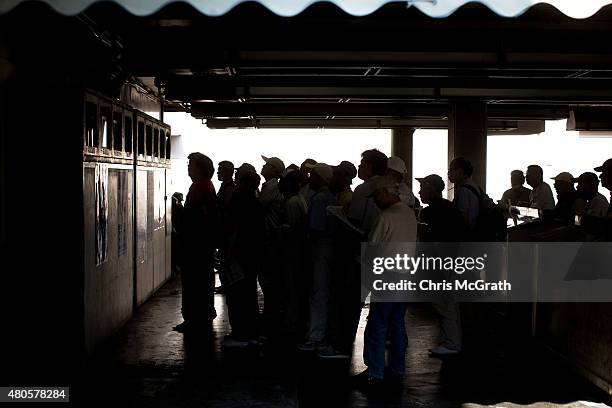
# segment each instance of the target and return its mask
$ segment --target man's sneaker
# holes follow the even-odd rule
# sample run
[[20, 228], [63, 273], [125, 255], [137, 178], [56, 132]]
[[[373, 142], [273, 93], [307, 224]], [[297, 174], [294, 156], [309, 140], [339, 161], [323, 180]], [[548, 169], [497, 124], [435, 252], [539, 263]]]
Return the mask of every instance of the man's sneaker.
[[320, 344], [318, 342], [310, 341], [305, 341], [307, 342], [297, 344], [296, 347], [299, 351], [309, 352], [314, 351], [318, 349]]
[[183, 322], [173, 327], [173, 331], [176, 331], [182, 333], [186, 332], [188, 330], [188, 326], [186, 322]]
[[429, 350], [431, 356], [438, 357], [453, 356], [459, 354], [460, 350], [450, 349], [444, 346], [438, 346]]
[[371, 376], [368, 380], [365, 392], [378, 393], [382, 393], [384, 390], [384, 381], [385, 380], [372, 377]]
[[337, 350], [333, 347], [328, 345], [319, 349], [318, 356], [323, 359], [350, 359], [351, 357], [349, 354], [343, 353]]
[[403, 385], [404, 375], [393, 372], [392, 370], [387, 367], [385, 368], [384, 379], [385, 383], [392, 389], [399, 389], [403, 388]]
[[356, 388], [368, 394], [377, 395], [382, 395], [385, 390], [385, 384], [383, 380], [378, 378], [370, 377], [367, 370], [353, 377], [353, 382]]
[[367, 386], [368, 381], [369, 377], [369, 373], [367, 369], [356, 375], [351, 375], [350, 380], [352, 384], [355, 388], [363, 388]]

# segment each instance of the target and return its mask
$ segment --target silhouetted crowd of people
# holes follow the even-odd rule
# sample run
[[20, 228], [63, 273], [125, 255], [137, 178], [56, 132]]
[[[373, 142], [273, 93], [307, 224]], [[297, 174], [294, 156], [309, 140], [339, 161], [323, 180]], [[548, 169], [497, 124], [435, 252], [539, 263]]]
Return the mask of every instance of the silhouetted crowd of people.
[[[593, 170], [601, 173], [601, 180], [594, 172], [585, 172], [575, 179], [569, 172], [561, 172], [554, 179], [557, 203], [549, 185], [544, 181], [542, 167], [535, 165], [528, 166], [525, 177], [519, 169], [511, 173], [511, 187], [496, 204], [472, 178], [474, 170], [469, 160], [458, 156], [449, 164], [448, 179], [453, 185], [453, 201], [443, 198], [445, 183], [441, 175], [433, 174], [417, 179], [420, 183], [419, 200], [409, 188], [406, 165], [402, 159], [373, 149], [363, 152], [358, 168], [346, 160], [334, 166], [308, 159], [299, 166], [292, 164], [287, 167], [279, 157], [262, 157], [264, 164], [259, 173], [252, 164], [244, 163], [236, 168], [230, 161], [220, 161], [216, 174], [222, 183], [217, 193], [211, 181], [215, 170], [210, 158], [200, 153], [190, 153], [188, 170], [192, 183], [183, 206], [181, 193], [173, 194], [173, 262], [182, 279], [182, 314], [185, 321], [174, 328], [183, 333], [209, 330], [216, 315], [214, 304], [216, 268], [221, 284], [217, 291], [225, 294], [231, 333], [224, 338], [223, 348], [250, 348], [270, 338], [282, 338], [304, 352], [315, 352], [323, 359], [350, 359], [364, 300], [360, 284], [360, 252], [362, 243], [496, 241], [505, 239], [507, 221], [517, 217], [516, 206], [538, 209], [542, 218], [558, 225], [583, 225], [597, 236], [609, 239], [612, 206], [598, 190], [599, 184], [612, 191], [612, 158]], [[385, 381], [400, 381], [404, 373], [407, 338], [404, 320], [406, 303], [371, 302], [364, 337], [364, 361], [369, 369], [361, 375], [367, 385], [375, 387]], [[458, 304], [451, 298], [442, 297], [433, 305], [440, 317], [440, 344], [430, 350], [433, 356], [455, 355], [462, 350], [462, 336]], [[353, 191], [350, 186], [356, 176], [363, 181]], [[258, 283], [263, 295], [263, 310], [260, 314]], [[388, 368], [384, 365], [386, 347], [389, 351]]]

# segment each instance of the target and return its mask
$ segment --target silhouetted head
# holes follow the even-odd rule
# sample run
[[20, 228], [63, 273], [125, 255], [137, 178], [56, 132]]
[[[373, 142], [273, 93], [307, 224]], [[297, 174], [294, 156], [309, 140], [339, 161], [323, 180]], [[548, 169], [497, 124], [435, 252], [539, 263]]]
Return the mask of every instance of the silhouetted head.
[[585, 172], [580, 175], [577, 180], [577, 190], [582, 198], [588, 200], [592, 199], [598, 192], [599, 182], [599, 178], [595, 173], [589, 172]]
[[530, 165], [527, 169], [526, 174], [526, 178], [527, 184], [534, 188], [538, 187], [543, 181], [543, 172], [542, 168], [538, 165]]
[[236, 182], [238, 182], [243, 175], [247, 172], [252, 172], [257, 174], [256, 170], [254, 166], [248, 163], [243, 163], [241, 166], [236, 169], [235, 178]]
[[422, 178], [416, 178], [420, 183], [420, 189], [419, 194], [423, 203], [430, 204], [436, 200], [442, 198], [442, 193], [445, 187], [445, 184], [443, 180], [439, 175], [435, 174], [431, 174], [427, 176]]
[[375, 190], [373, 194], [374, 201], [380, 209], [385, 209], [399, 202], [400, 202], [399, 193], [399, 183], [389, 177], [385, 176], [380, 178], [376, 182]]
[[386, 175], [390, 177], [399, 183], [403, 182], [404, 176], [407, 172], [407, 168], [404, 160], [399, 157], [395, 156], [390, 156], [387, 161], [387, 168]]
[[254, 195], [259, 186], [261, 181], [261, 177], [254, 171], [246, 170], [241, 176], [237, 186], [237, 190], [245, 194], [250, 195]]
[[273, 178], [279, 178], [285, 170], [285, 166], [282, 160], [277, 157], [268, 157], [261, 155], [262, 159], [266, 162], [265, 163], [260, 173], [265, 179], [266, 181]]
[[332, 167], [324, 163], [316, 163], [318, 164], [312, 165], [309, 180], [309, 184], [312, 189], [316, 191], [320, 189], [321, 187], [328, 186], [332, 180], [333, 176], [333, 171]]
[[511, 186], [514, 187], [518, 187], [522, 186], [525, 182], [525, 177], [523, 171], [519, 170], [513, 170], [511, 173]]
[[612, 158], [607, 160], [600, 166], [594, 168], [594, 170], [601, 173], [601, 183], [604, 188], [606, 188], [612, 192]]
[[183, 199], [183, 194], [179, 192], [176, 192], [172, 194], [173, 203], [177, 204], [181, 204], [183, 202], [184, 198]]
[[333, 167], [333, 175], [332, 179], [330, 183], [330, 188], [334, 193], [338, 193], [345, 190], [350, 188], [352, 181], [356, 176], [357, 170], [353, 164], [347, 161], [343, 161], [338, 165]]
[[381, 176], [385, 175], [387, 168], [387, 156], [383, 153], [376, 149], [371, 149], [363, 152], [361, 161], [358, 167], [358, 177], [364, 181], [369, 179], [374, 176]]
[[568, 172], [561, 172], [556, 176], [550, 179], [554, 180], [554, 187], [558, 195], [561, 195], [574, 190], [574, 177]]
[[188, 174], [192, 181], [197, 181], [202, 179], [211, 180], [214, 174], [214, 166], [212, 160], [204, 154], [197, 152], [195, 152], [188, 155]]
[[472, 176], [473, 172], [473, 167], [470, 161], [462, 157], [458, 157], [453, 159], [449, 165], [448, 175], [449, 181], [455, 184], [462, 184]]
[[299, 169], [288, 169], [279, 180], [278, 186], [279, 190], [285, 198], [298, 194], [300, 187], [301, 175]]
[[217, 172], [218, 180], [222, 182], [232, 181], [234, 173], [234, 165], [232, 162], [228, 161], [221, 161], [220, 163], [219, 161]]
[[300, 167], [301, 182], [300, 180], [301, 185], [306, 185], [309, 181], [309, 177], [312, 166], [313, 166], [317, 163], [314, 159], [308, 158], [307, 159], [303, 161]]

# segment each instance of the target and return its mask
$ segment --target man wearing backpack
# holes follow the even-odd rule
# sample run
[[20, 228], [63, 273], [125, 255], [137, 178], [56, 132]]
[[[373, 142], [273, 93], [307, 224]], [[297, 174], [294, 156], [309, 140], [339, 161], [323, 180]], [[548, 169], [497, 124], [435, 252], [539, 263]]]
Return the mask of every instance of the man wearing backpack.
[[[450, 162], [448, 173], [449, 181], [454, 184], [454, 196], [453, 203], [455, 207], [462, 215], [467, 227], [467, 241], [478, 241], [485, 242], [502, 240], [505, 235], [505, 218], [502, 212], [472, 179], [473, 167], [470, 161], [462, 157], [457, 157]], [[444, 357], [458, 354], [462, 347], [461, 335], [462, 331], [459, 304], [452, 299], [445, 298], [436, 308], [444, 317], [444, 322], [443, 341], [441, 345], [430, 350], [430, 354], [435, 357]]]
[[[472, 233], [476, 225], [481, 208], [481, 197], [483, 196], [481, 188], [471, 179], [473, 172], [473, 167], [470, 161], [462, 157], [457, 157], [450, 162], [448, 174], [449, 179], [454, 185], [454, 197], [453, 202], [454, 206], [461, 214], [467, 226], [468, 234]], [[438, 346], [430, 349], [430, 355], [436, 357], [442, 357], [455, 355], [459, 353], [462, 347], [462, 336], [461, 321], [458, 303], [452, 299], [444, 298], [436, 304], [436, 308], [443, 318], [442, 337], [442, 343]]]
[[457, 208], [461, 211], [470, 231], [474, 228], [480, 211], [480, 197], [479, 192], [483, 191], [472, 179], [473, 167], [470, 161], [462, 157], [458, 157], [450, 162], [448, 173], [449, 181], [454, 184], [454, 197], [453, 202]]
[[502, 242], [506, 240], [507, 233], [505, 216], [501, 207], [497, 206], [489, 196], [472, 179], [473, 167], [470, 161], [462, 157], [457, 157], [450, 163], [448, 174], [449, 179], [454, 185], [454, 197], [453, 204], [461, 211], [468, 226], [468, 240], [478, 242]]

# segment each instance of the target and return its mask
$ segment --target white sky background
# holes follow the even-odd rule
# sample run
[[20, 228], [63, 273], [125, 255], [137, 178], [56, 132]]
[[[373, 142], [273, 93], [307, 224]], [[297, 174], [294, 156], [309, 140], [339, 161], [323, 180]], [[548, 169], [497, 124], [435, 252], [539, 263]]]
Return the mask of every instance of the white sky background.
[[[572, 131], [566, 131], [566, 120], [546, 121], [545, 133], [525, 136], [488, 136], [487, 179], [487, 193], [495, 199], [500, 199], [502, 194], [510, 186], [510, 172], [515, 169], [526, 171], [527, 166], [531, 164], [538, 164], [543, 168], [545, 181], [550, 184], [556, 199], [556, 195], [551, 178], [563, 171], [569, 171], [575, 178], [584, 172], [594, 172], [593, 168], [599, 166], [607, 159], [612, 157], [612, 133], [603, 134], [595, 137], [580, 136], [580, 132]], [[609, 199], [609, 191], [600, 186], [599, 191]]]
[[[172, 127], [172, 134], [181, 135], [183, 151], [177, 151], [174, 144], [172, 149], [174, 184], [173, 191], [187, 192], [190, 184], [187, 174], [187, 164], [186, 157], [190, 152], [198, 151], [209, 156], [217, 167], [218, 161], [229, 160], [237, 167], [245, 162], [251, 163], [259, 173], [264, 163], [260, 155], [273, 156], [281, 158], [287, 166], [293, 162], [299, 166], [307, 157], [332, 165], [338, 164], [343, 160], [349, 160], [357, 167], [361, 159], [361, 154], [364, 150], [376, 148], [389, 156], [391, 149], [390, 129], [379, 130], [311, 129], [234, 129], [210, 130], [199, 121], [184, 113], [166, 113], [163, 120]], [[213, 182], [217, 190], [220, 184], [214, 175]], [[361, 182], [356, 177], [354, 186]]]
[[[173, 185], [170, 190], [186, 194], [191, 182], [187, 175], [187, 155], [197, 150], [209, 156], [216, 166], [220, 160], [231, 160], [237, 167], [244, 162], [252, 163], [259, 172], [264, 163], [260, 155], [281, 157], [287, 166], [292, 163], [299, 165], [307, 157], [334, 165], [345, 159], [359, 165], [361, 152], [367, 149], [376, 148], [389, 155], [391, 151], [391, 130], [325, 129], [244, 129], [210, 130], [199, 121], [184, 113], [165, 113], [164, 119], [172, 128], [172, 135], [180, 135], [181, 143], [173, 143], [172, 158], [172, 171]], [[591, 171], [612, 155], [612, 133], [598, 137], [579, 136], [579, 132], [565, 131], [566, 121], [546, 121], [546, 130], [542, 134], [523, 136], [488, 136], [487, 181], [487, 192], [494, 199], [500, 199], [504, 191], [510, 187], [510, 172], [515, 169], [525, 170], [529, 164], [539, 164], [544, 169], [544, 176], [552, 187], [552, 180], [547, 180], [562, 171], [569, 171], [576, 177], [586, 171]], [[413, 176], [420, 177], [437, 172], [446, 181], [447, 165], [447, 130], [417, 130], [414, 135]], [[419, 186], [415, 180], [413, 190], [417, 195]], [[608, 191], [600, 187], [600, 192], [608, 197]], [[218, 190], [219, 184], [215, 175], [213, 182]], [[356, 178], [353, 187], [361, 181]]]

